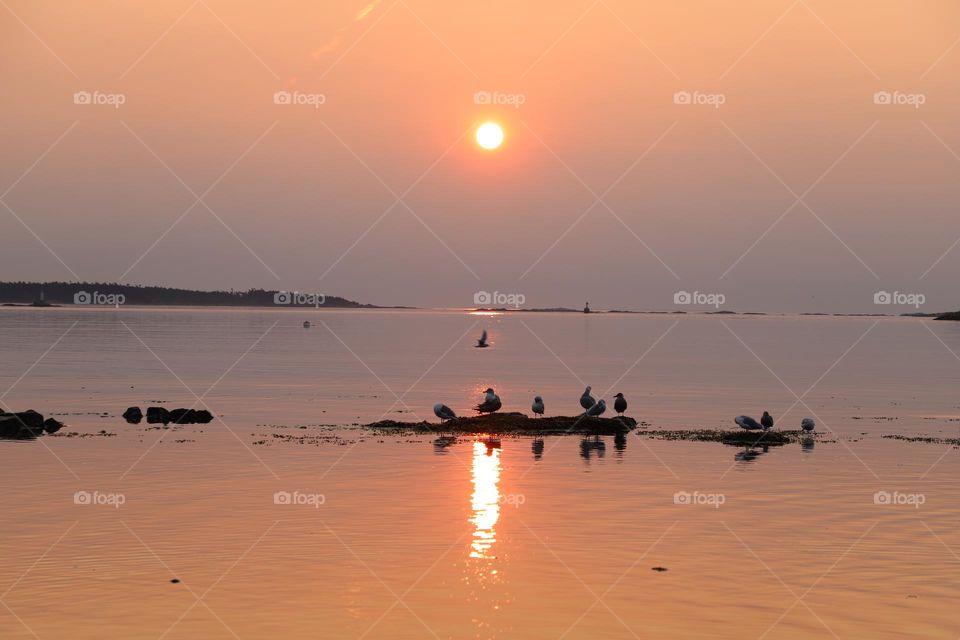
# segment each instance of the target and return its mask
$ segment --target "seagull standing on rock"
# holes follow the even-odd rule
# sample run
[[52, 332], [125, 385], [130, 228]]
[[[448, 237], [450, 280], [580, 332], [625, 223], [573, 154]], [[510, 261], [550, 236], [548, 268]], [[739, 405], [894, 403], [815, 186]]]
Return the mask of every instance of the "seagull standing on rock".
[[433, 407], [434, 414], [441, 420], [441, 424], [446, 421], [457, 419], [456, 414], [448, 407], [442, 403], [436, 403]]
[[749, 416], [742, 415], [736, 417], [735, 420], [736, 424], [742, 428], [748, 430], [756, 430], [763, 429], [763, 425], [759, 423], [753, 418]]
[[596, 401], [591, 395], [592, 386], [587, 386], [584, 391], [580, 398], [580, 404], [583, 409], [588, 410], [596, 404]]
[[605, 412], [606, 408], [605, 400], [601, 399], [596, 403], [585, 411], [584, 415], [591, 417], [597, 417], [601, 415]]
[[811, 432], [815, 429], [815, 422], [813, 418], [806, 417], [802, 419], [801, 424], [802, 431]]
[[622, 393], [615, 394], [614, 409], [621, 417], [627, 409], [628, 404]]
[[537, 415], [542, 417], [545, 412], [545, 406], [543, 400], [541, 396], [535, 396], [532, 406], [533, 413]]
[[502, 406], [499, 396], [497, 396], [492, 388], [488, 388], [485, 393], [486, 393], [484, 401], [475, 407], [476, 411], [482, 414], [488, 414], [498, 411]]
[[763, 426], [764, 430], [768, 430], [774, 426], [774, 420], [770, 414], [766, 411], [764, 411], [760, 421], [762, 426]]

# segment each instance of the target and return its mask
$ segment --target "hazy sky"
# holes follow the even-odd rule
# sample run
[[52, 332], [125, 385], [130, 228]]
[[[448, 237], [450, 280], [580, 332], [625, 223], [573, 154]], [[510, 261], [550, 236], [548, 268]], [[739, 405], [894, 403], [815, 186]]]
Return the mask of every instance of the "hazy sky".
[[[0, 279], [122, 281], [205, 289], [260, 287], [332, 294], [380, 304], [469, 307], [477, 290], [522, 293], [528, 305], [673, 310], [676, 291], [721, 293], [732, 310], [909, 312], [913, 307], [873, 305], [875, 291], [922, 293], [927, 311], [959, 308], [960, 230], [960, 4], [954, 1], [754, 0], [656, 1], [349, 0], [250, 2], [210, 0], [97, 1], [3, 0], [0, 4], [0, 238]], [[475, 127], [486, 119], [501, 123], [507, 140], [495, 153], [481, 150], [472, 138]], [[476, 104], [475, 94], [486, 90], [509, 104]]]

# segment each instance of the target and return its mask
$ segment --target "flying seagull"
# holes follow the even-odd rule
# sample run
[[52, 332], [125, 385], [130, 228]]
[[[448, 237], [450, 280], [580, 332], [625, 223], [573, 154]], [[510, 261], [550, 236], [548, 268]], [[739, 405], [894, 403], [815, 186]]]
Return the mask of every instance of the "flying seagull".
[[595, 404], [586, 410], [584, 416], [596, 417], [601, 415], [605, 412], [606, 408], [605, 400], [601, 399]]
[[456, 414], [448, 407], [442, 403], [436, 403], [433, 407], [434, 414], [440, 419], [441, 423], [445, 421], [457, 419]]
[[532, 405], [532, 409], [533, 413], [539, 416], [543, 415], [545, 411], [545, 406], [541, 396], [535, 396], [534, 401]]
[[627, 408], [627, 402], [622, 393], [617, 393], [615, 396], [614, 408], [617, 413], [622, 416], [625, 412]]
[[753, 418], [749, 416], [742, 415], [735, 417], [735, 423], [744, 429], [749, 430], [756, 430], [763, 429], [763, 426], [759, 423]]
[[587, 410], [594, 406], [596, 403], [595, 399], [591, 395], [592, 386], [587, 386], [584, 391], [580, 398], [580, 404], [583, 409]]
[[767, 411], [764, 411], [760, 421], [765, 431], [772, 428], [774, 424], [774, 420]]
[[806, 417], [802, 419], [801, 423], [801, 427], [804, 431], [811, 432], [815, 429], [815, 422], [813, 418]]
[[484, 329], [481, 336], [477, 341], [476, 348], [485, 348], [489, 346], [487, 341], [488, 335], [486, 329]]
[[480, 413], [492, 413], [498, 411], [502, 405], [500, 398], [497, 396], [492, 388], [488, 388], [485, 393], [486, 393], [484, 401], [476, 406], [475, 410]]

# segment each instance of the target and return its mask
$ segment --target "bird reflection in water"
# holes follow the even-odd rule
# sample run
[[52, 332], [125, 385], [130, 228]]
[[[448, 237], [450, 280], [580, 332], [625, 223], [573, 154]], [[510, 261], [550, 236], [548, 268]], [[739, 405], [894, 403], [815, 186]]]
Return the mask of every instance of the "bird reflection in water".
[[452, 435], [442, 435], [435, 439], [433, 443], [435, 453], [440, 454], [446, 454], [448, 447], [457, 443], [457, 437]]
[[594, 436], [588, 436], [581, 439], [580, 446], [580, 454], [583, 459], [589, 462], [594, 452], [599, 459], [605, 456], [605, 443], [598, 434]]
[[618, 431], [614, 437], [614, 446], [617, 453], [617, 458], [622, 458], [622, 457], [627, 445], [627, 439], [625, 431]]
[[770, 450], [768, 445], [764, 445], [760, 447], [745, 447], [742, 451], [735, 454], [735, 459], [737, 462], [750, 463], [756, 460], [761, 455], [766, 453]]
[[531, 447], [534, 459], [539, 461], [542, 457], [544, 452], [544, 439], [540, 437], [535, 437], [532, 442]]
[[496, 541], [495, 526], [500, 516], [500, 493], [499, 489], [500, 473], [500, 442], [487, 439], [475, 441], [473, 445], [472, 474], [473, 492], [471, 498], [472, 513], [470, 521], [474, 526], [473, 537], [469, 557], [478, 559], [495, 559], [492, 549]]

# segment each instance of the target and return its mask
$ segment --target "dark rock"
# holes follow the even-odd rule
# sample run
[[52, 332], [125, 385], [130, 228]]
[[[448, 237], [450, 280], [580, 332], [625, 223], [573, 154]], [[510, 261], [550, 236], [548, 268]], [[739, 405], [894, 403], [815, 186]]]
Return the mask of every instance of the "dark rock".
[[162, 407], [148, 407], [146, 414], [147, 422], [150, 424], [155, 424], [159, 423], [168, 424], [170, 421], [170, 412], [166, 409]]
[[576, 416], [551, 416], [540, 418], [530, 418], [524, 414], [515, 412], [505, 412], [488, 414], [475, 417], [465, 417], [447, 421], [443, 424], [423, 422], [417, 423], [386, 420], [366, 425], [366, 427], [376, 430], [451, 433], [476, 433], [561, 435], [570, 434], [593, 435], [614, 435], [618, 433], [632, 431], [637, 425], [637, 421], [629, 417], [614, 417], [608, 418]]
[[34, 439], [43, 432], [41, 420], [41, 427], [36, 428], [28, 426], [18, 414], [4, 414], [0, 416], [0, 438], [9, 439]]
[[52, 418], [47, 418], [43, 423], [43, 428], [46, 433], [50, 434], [55, 433], [62, 429], [64, 425], [60, 422]]
[[206, 424], [212, 421], [213, 417], [209, 411], [205, 410], [198, 410], [182, 408], [178, 408], [169, 412], [170, 421], [176, 424]]
[[138, 424], [142, 421], [143, 417], [143, 413], [141, 409], [137, 406], [133, 406], [126, 409], [122, 416], [128, 423], [133, 424]]
[[44, 416], [33, 410], [28, 410], [23, 412], [19, 412], [14, 414], [20, 419], [25, 427], [32, 429], [42, 429], [44, 421]]

